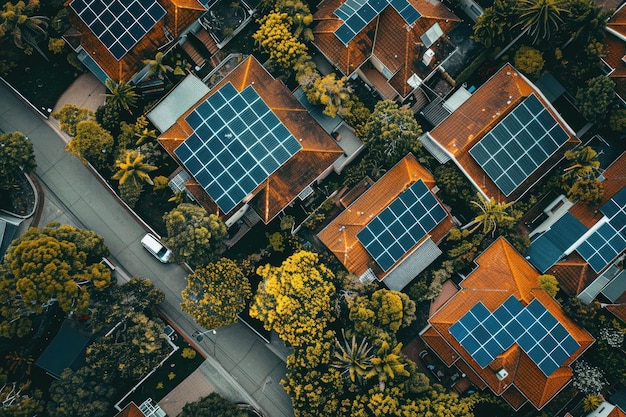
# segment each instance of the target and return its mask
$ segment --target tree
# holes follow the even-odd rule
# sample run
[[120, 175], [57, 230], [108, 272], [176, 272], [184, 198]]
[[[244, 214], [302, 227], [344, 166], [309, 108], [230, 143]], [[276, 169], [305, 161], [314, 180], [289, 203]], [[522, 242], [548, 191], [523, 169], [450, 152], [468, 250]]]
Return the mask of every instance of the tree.
[[351, 96], [352, 90], [348, 84], [346, 77], [337, 78], [336, 73], [330, 73], [324, 76], [318, 76], [309, 87], [304, 87], [308, 99], [313, 105], [324, 105], [323, 115], [324, 114], [330, 117], [334, 117], [338, 115], [343, 116], [349, 113], [353, 102]]
[[187, 286], [182, 292], [182, 298], [181, 309], [191, 315], [197, 323], [208, 329], [213, 329], [233, 323], [238, 320], [237, 316], [246, 306], [246, 302], [252, 295], [249, 282], [235, 262], [226, 258], [222, 258], [217, 261], [197, 269], [187, 277]]
[[47, 410], [50, 417], [105, 417], [110, 411], [110, 403], [116, 391], [110, 384], [103, 382], [101, 377], [94, 370], [87, 366], [85, 366], [74, 372], [69, 368], [64, 370], [58, 380], [54, 380], [50, 387], [50, 400], [47, 405]]
[[287, 13], [293, 20], [292, 32], [295, 37], [307, 42], [313, 41], [313, 34], [309, 26], [313, 21], [313, 17], [307, 4], [301, 0], [277, 0], [275, 6], [277, 10], [283, 13]]
[[76, 127], [78, 123], [92, 119], [94, 117], [94, 113], [91, 109], [81, 108], [71, 103], [63, 104], [63, 107], [57, 111], [51, 114], [51, 116], [60, 122], [60, 129], [71, 137], [76, 136]]
[[619, 133], [626, 133], [626, 109], [621, 108], [615, 110], [611, 113], [609, 123], [610, 129]]
[[364, 384], [367, 375], [372, 367], [371, 360], [373, 356], [370, 352], [374, 348], [368, 344], [366, 338], [362, 338], [361, 342], [357, 343], [355, 334], [352, 335], [351, 341], [348, 340], [342, 328], [342, 333], [344, 344], [340, 343], [338, 339], [335, 340], [334, 358], [331, 366], [341, 371], [342, 376], [347, 377], [353, 383]]
[[288, 368], [286, 379], [282, 381], [285, 391], [290, 395], [294, 410], [295, 417], [341, 417], [349, 415], [341, 412], [340, 405], [344, 395], [344, 381], [338, 369], [330, 367], [326, 369], [319, 368], [299, 367]]
[[387, 289], [379, 289], [369, 296], [365, 295], [357, 297], [350, 307], [349, 314], [349, 318], [356, 332], [361, 335], [376, 339], [388, 339], [390, 335], [394, 336], [399, 329], [409, 326], [415, 319], [416, 304], [407, 295], [401, 292]]
[[123, 109], [132, 113], [130, 109], [136, 106], [138, 95], [135, 90], [135, 86], [124, 82], [116, 83], [110, 79], [107, 79], [105, 84], [110, 93], [106, 93], [105, 96], [107, 100], [114, 108]]
[[569, 35], [574, 42], [578, 45], [583, 45], [588, 44], [592, 41], [602, 39], [604, 35], [604, 29], [608, 20], [612, 13], [608, 10], [604, 11], [602, 7], [598, 5], [593, 1], [585, 0], [562, 0], [562, 7], [568, 12], [563, 15], [563, 24], [561, 30]]
[[150, 68], [147, 73], [147, 77], [156, 76], [161, 78], [168, 72], [172, 72], [173, 68], [169, 65], [162, 63], [165, 56], [164, 54], [165, 53], [158, 51], [153, 59], [144, 59], [142, 63]]
[[570, 165], [564, 169], [565, 177], [577, 179], [582, 178], [587, 179], [592, 178], [596, 178], [596, 174], [599, 173], [600, 163], [597, 152], [589, 146], [576, 147], [575, 149], [566, 151], [565, 155], [565, 159], [570, 162]]
[[47, 60], [46, 56], [37, 44], [47, 38], [47, 31], [50, 21], [49, 17], [41, 16], [32, 16], [32, 13], [39, 7], [39, 1], [35, 0], [28, 0], [26, 1], [19, 1], [14, 4], [10, 2], [5, 3], [0, 11], [0, 38], [4, 38], [7, 34], [11, 34], [15, 46], [20, 49], [25, 51], [28, 55], [32, 54], [33, 49], [36, 50]]
[[27, 380], [24, 382], [8, 381], [7, 376], [1, 373], [3, 369], [0, 369], [0, 382], [3, 386], [0, 386], [0, 415], [8, 417], [29, 417], [37, 415], [44, 410], [44, 401], [42, 397], [42, 392], [38, 389], [33, 388], [31, 380]]
[[36, 166], [34, 151], [32, 143], [20, 132], [14, 132], [12, 133], [0, 133], [0, 195], [4, 195], [3, 192], [13, 190], [16, 186], [18, 177], [22, 170], [28, 173], [33, 171]]
[[227, 234], [227, 229], [224, 223], [214, 214], [210, 214], [203, 208], [195, 204], [183, 203], [164, 215], [164, 219], [168, 237], [164, 239], [164, 244], [172, 250], [174, 260], [178, 262], [187, 262], [193, 267], [207, 264], [218, 259], [225, 250], [225, 246], [222, 240]]
[[472, 39], [477, 42], [482, 43], [486, 48], [490, 48], [504, 45], [512, 33], [510, 29], [516, 18], [515, 13], [517, 4], [516, 0], [495, 0], [492, 6], [485, 8], [483, 13], [477, 19], [473, 27], [473, 32]]
[[139, 151], [132, 151], [125, 152], [125, 159], [116, 161], [116, 164], [119, 170], [113, 175], [112, 179], [119, 180], [119, 184], [122, 185], [128, 181], [138, 188], [143, 181], [153, 186], [153, 182], [148, 173], [157, 169], [158, 168], [143, 161], [143, 156]]
[[108, 158], [113, 148], [114, 140], [110, 133], [107, 131], [95, 121], [90, 120], [79, 122], [76, 126], [76, 135], [68, 142], [67, 147], [68, 151], [79, 158], [84, 163], [89, 162], [97, 168], [105, 168]]
[[384, 167], [389, 168], [393, 165], [410, 151], [419, 151], [421, 144], [419, 140], [422, 130], [411, 110], [404, 106], [400, 107], [395, 101], [389, 100], [378, 101], [364, 129], [366, 137], [362, 138], [368, 149], [368, 158], [382, 162]]
[[545, 275], [540, 275], [538, 279], [539, 287], [551, 296], [555, 298], [559, 290], [558, 282], [555, 276], [547, 274], [543, 274]]
[[478, 215], [469, 223], [462, 227], [465, 229], [474, 226], [470, 231], [470, 233], [474, 232], [481, 224], [483, 227], [483, 234], [487, 235], [490, 231], [493, 238], [498, 225], [502, 225], [504, 223], [516, 221], [514, 217], [509, 215], [507, 211], [515, 202], [502, 203], [496, 202], [494, 198], [487, 200], [483, 199], [479, 192], [477, 194], [477, 200], [473, 200], [472, 202], [480, 211]]
[[15, 333], [21, 326], [21, 321], [30, 322], [27, 316], [33, 313], [40, 313], [46, 303], [56, 300], [63, 311], [67, 312], [84, 310], [88, 306], [91, 288], [98, 291], [107, 287], [111, 281], [110, 270], [98, 262], [109, 253], [103, 239], [92, 231], [78, 229], [68, 225], [51, 224], [43, 229], [31, 228], [11, 243], [0, 267], [2, 278], [0, 282], [0, 314], [3, 321], [0, 325], [0, 334], [7, 335]]
[[383, 340], [376, 354], [371, 359], [372, 368], [366, 377], [369, 378], [376, 376], [378, 380], [380, 390], [384, 391], [387, 381], [393, 380], [398, 376], [410, 377], [409, 373], [405, 368], [406, 362], [401, 353], [402, 343], [399, 343], [392, 348], [387, 341]]
[[532, 39], [532, 43], [536, 44], [541, 41], [545, 41], [549, 40], [553, 31], [557, 32], [562, 21], [560, 14], [565, 11], [560, 6], [562, 0], [518, 0], [518, 6], [519, 22], [514, 26], [520, 26], [523, 32], [527, 30]]
[[212, 417], [216, 416], [225, 417], [245, 417], [249, 415], [244, 411], [240, 409], [235, 405], [229, 402], [213, 391], [208, 396], [204, 397], [197, 401], [186, 404], [179, 415], [179, 417]]
[[307, 55], [307, 47], [294, 36], [291, 30], [293, 25], [293, 19], [287, 13], [283, 13], [276, 11], [272, 11], [259, 20], [260, 26], [258, 30], [253, 34], [253, 38], [258, 48], [264, 53], [269, 54], [270, 60], [281, 68], [286, 69], [293, 67], [296, 62], [303, 56]]
[[588, 81], [586, 87], [579, 88], [576, 94], [576, 100], [583, 116], [591, 122], [598, 122], [603, 121], [606, 117], [609, 109], [615, 98], [615, 94], [614, 90], [615, 84], [608, 76], [600, 75]]
[[603, 396], [600, 394], [587, 394], [583, 400], [583, 409], [586, 413], [590, 413], [600, 407], [600, 406], [604, 400]]
[[514, 63], [515, 67], [528, 76], [532, 80], [534, 81], [538, 79], [544, 67], [545, 62], [542, 53], [537, 49], [524, 45], [522, 45], [516, 52], [514, 58]]
[[584, 201], [593, 206], [598, 204], [602, 201], [604, 194], [604, 185], [596, 178], [579, 178], [567, 192], [567, 196], [570, 201]]
[[328, 363], [330, 359], [330, 352], [333, 339], [327, 330], [327, 325], [335, 319], [333, 312], [333, 298], [335, 291], [333, 272], [324, 265], [319, 263], [317, 254], [301, 250], [288, 258], [278, 267], [267, 265], [258, 268], [257, 273], [263, 280], [258, 289], [250, 310], [250, 315], [262, 321], [266, 330], [276, 331], [281, 339], [296, 349], [300, 348], [311, 353], [316, 352], [317, 357], [295, 357], [312, 367], [312, 363]]
[[599, 394], [605, 384], [604, 375], [601, 369], [591, 365], [583, 360], [578, 360], [573, 366], [574, 375], [572, 384], [576, 389], [585, 394]]

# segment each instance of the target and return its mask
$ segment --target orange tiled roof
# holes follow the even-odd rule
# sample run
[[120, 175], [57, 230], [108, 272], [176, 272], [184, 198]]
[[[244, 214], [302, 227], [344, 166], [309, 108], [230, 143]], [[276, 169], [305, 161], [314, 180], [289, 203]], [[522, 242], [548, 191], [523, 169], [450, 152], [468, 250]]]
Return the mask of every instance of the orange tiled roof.
[[[448, 56], [438, 56], [429, 67], [424, 65], [419, 61], [427, 48], [421, 46], [421, 37], [434, 23], [439, 23], [444, 35], [457, 25], [461, 20], [440, 2], [432, 2], [424, 0], [408, 0], [419, 12], [422, 16], [409, 28], [403, 18], [391, 7], [387, 7], [346, 46], [335, 36], [334, 31], [342, 24], [342, 20], [335, 16], [334, 11], [343, 4], [346, 0], [324, 0], [314, 15], [313, 32], [315, 37], [314, 44], [344, 75], [349, 76], [373, 55], [394, 74], [389, 82], [401, 97], [406, 97], [413, 89], [406, 81], [415, 73], [423, 79], [434, 70], [440, 62]], [[430, 49], [437, 49], [435, 44]]]
[[[513, 67], [507, 63], [485, 83], [473, 93], [471, 97], [449, 116], [445, 121], [428, 133], [456, 162], [474, 184], [478, 188], [486, 195], [494, 198], [498, 201], [513, 201], [550, 170], [563, 156], [566, 150], [572, 148], [580, 143], [569, 127], [553, 109], [538, 90], [522, 75]], [[548, 110], [570, 137], [567, 143], [541, 166], [507, 198], [471, 156], [468, 151], [477, 143], [524, 99], [534, 92], [539, 100]]]
[[[242, 62], [219, 83], [208, 92], [197, 104], [202, 102], [229, 81], [239, 91], [253, 84], [255, 90], [285, 126], [300, 142], [302, 148], [266, 180], [253, 191], [254, 197], [249, 203], [262, 218], [265, 223], [269, 222], [336, 161], [344, 152], [337, 144], [308, 113], [281, 81], [274, 79], [271, 74], [252, 55]], [[179, 144], [185, 141], [192, 131], [185, 118], [197, 106], [193, 106], [178, 119], [174, 125], [159, 137], [159, 141], [169, 154], [177, 160], [174, 150]], [[201, 197], [200, 201], [209, 212], [221, 214], [217, 206], [193, 179], [188, 184], [192, 193]], [[234, 213], [243, 204], [239, 204], [233, 211]]]
[[[83, 48], [99, 65], [112, 80], [118, 82], [128, 82], [143, 66], [142, 60], [153, 58], [159, 48], [169, 43], [164, 31], [165, 27], [175, 38], [207, 11], [198, 0], [159, 0], [160, 4], [165, 8], [167, 13], [165, 17], [154, 26], [119, 62], [98, 39], [82, 20], [69, 7], [71, 23], [81, 34], [80, 44]], [[69, 0], [64, 4], [68, 6], [74, 0]]]
[[626, 7], [621, 7], [611, 17], [607, 23], [606, 28], [610, 35], [605, 37], [603, 41], [604, 49], [606, 56], [602, 59], [614, 70], [608, 75], [616, 84], [616, 91], [622, 98], [626, 100], [626, 64], [623, 60], [623, 57], [626, 56]]
[[612, 304], [607, 305], [606, 309], [608, 310], [623, 322], [626, 323], [626, 291]]
[[[430, 190], [435, 185], [434, 178], [415, 158], [411, 153], [403, 159], [340, 214], [323, 230], [318, 234], [318, 238], [331, 250], [350, 272], [358, 276], [366, 272], [368, 268], [372, 268], [379, 280], [383, 280], [387, 273], [381, 269], [359, 241], [356, 236], [370, 221], [399, 196], [401, 192], [421, 178]], [[437, 243], [446, 236], [453, 224], [450, 214], [429, 234], [433, 241]], [[395, 265], [400, 264], [409, 254], [405, 254]]]
[[[461, 284], [462, 289], [443, 306], [428, 320], [435, 332], [429, 330], [424, 340], [438, 355], [440, 350], [449, 361], [455, 356], [459, 356], [455, 364], [460, 370], [471, 369], [474, 374], [466, 373], [475, 385], [486, 384], [495, 393], [501, 396], [517, 409], [526, 401], [520, 401], [520, 394], [540, 410], [548, 402], [570, 381], [572, 373], [568, 365], [586, 350], [595, 341], [589, 334], [564, 315], [559, 303], [538, 287], [538, 272], [503, 238], [499, 238], [475, 260], [478, 266]], [[492, 312], [512, 295], [526, 305], [536, 297], [546, 308], [568, 331], [580, 345], [579, 349], [559, 368], [551, 376], [546, 376], [524, 351], [515, 344], [482, 369], [450, 333], [449, 328], [471, 309], [479, 300]], [[496, 377], [496, 372], [502, 368], [506, 369], [509, 375], [501, 381]], [[440, 347], [449, 346], [447, 350]]]
[[116, 415], [115, 417], [145, 417], [144, 415], [134, 402], [132, 402], [129, 404], [117, 414]]
[[584, 259], [575, 251], [566, 258], [558, 262], [545, 273], [555, 276], [558, 279], [560, 288], [571, 297], [575, 297], [596, 279], [598, 275]]
[[611, 412], [609, 413], [607, 417], [626, 417], [626, 412], [623, 411], [619, 406], [615, 406]]

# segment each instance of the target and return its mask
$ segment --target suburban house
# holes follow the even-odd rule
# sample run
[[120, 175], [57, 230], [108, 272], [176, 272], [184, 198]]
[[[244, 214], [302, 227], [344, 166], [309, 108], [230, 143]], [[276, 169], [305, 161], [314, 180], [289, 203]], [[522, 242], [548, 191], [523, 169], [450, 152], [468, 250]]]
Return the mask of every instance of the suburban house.
[[427, 327], [420, 333], [423, 340], [441, 359], [448, 367], [455, 366], [479, 389], [490, 389], [517, 410], [528, 402], [538, 409], [542, 408], [569, 383], [573, 374], [570, 365], [594, 342], [594, 338], [565, 315], [557, 301], [538, 287], [539, 273], [501, 236], [475, 260], [476, 267], [460, 284], [460, 289], [429, 318]]
[[561, 289], [572, 297], [577, 297], [586, 304], [597, 298], [613, 313], [626, 322], [626, 275], [623, 268], [624, 250], [626, 250], [626, 153], [624, 153], [603, 171], [601, 178], [604, 189], [604, 197], [598, 206], [591, 206], [584, 202], [570, 203], [565, 196], [559, 196], [543, 210], [544, 220], [531, 233], [531, 244], [526, 254], [527, 258], [540, 272], [553, 275], [558, 279]]
[[617, 95], [622, 102], [626, 105], [626, 8], [622, 4], [607, 22], [605, 29], [608, 33], [603, 40], [605, 55], [602, 59], [605, 65], [605, 69], [609, 78], [615, 82], [615, 90]]
[[481, 194], [486, 198], [493, 198], [497, 201], [515, 201], [524, 195], [564, 157], [564, 153], [580, 143], [571, 129], [536, 86], [509, 64], [506, 64], [478, 89], [440, 124], [422, 136], [421, 140], [425, 148], [442, 164], [452, 160]]
[[442, 2], [423, 0], [394, 0], [372, 1], [346, 0], [322, 0], [313, 18], [314, 45], [325, 56], [327, 60], [345, 76], [353, 78], [359, 77], [378, 92], [384, 99], [405, 99], [427, 79], [438, 70], [445, 72], [441, 64], [457, 49], [445, 35], [461, 21]]
[[241, 61], [230, 73], [210, 89], [194, 75], [190, 75], [173, 90], [147, 116], [162, 133], [157, 139], [164, 148], [184, 169], [178, 181], [210, 213], [218, 214], [229, 227], [245, 215], [268, 223], [298, 198], [304, 199], [313, 193], [312, 186], [335, 170], [334, 164], [345, 152], [337, 143], [311, 116], [280, 80], [275, 79], [252, 55]]
[[434, 178], [410, 153], [374, 184], [370, 180], [356, 186], [354, 192], [346, 194], [341, 201], [345, 209], [325, 228], [317, 236], [344, 265], [350, 273], [355, 274], [364, 282], [378, 280], [391, 289], [400, 291], [443, 252], [437, 246], [454, 225], [451, 216], [435, 195], [436, 189]]
[[104, 83], [108, 79], [118, 82], [138, 82], [145, 74], [143, 59], [153, 59], [157, 52], [166, 52], [208, 10], [199, 0], [69, 0], [66, 4], [69, 8], [72, 27], [62, 38], [78, 53], [78, 59], [95, 75]]

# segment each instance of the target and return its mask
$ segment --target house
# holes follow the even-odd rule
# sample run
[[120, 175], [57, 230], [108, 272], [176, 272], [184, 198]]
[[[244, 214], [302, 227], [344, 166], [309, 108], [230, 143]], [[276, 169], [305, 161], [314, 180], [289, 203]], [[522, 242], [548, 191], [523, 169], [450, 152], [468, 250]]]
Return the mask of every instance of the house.
[[115, 417], [145, 417], [144, 413], [139, 409], [135, 403], [131, 401], [130, 403], [115, 415]]
[[318, 10], [313, 16], [312, 28], [315, 39], [313, 43], [331, 64], [347, 77], [360, 77], [369, 85], [375, 88], [384, 99], [404, 99], [425, 80], [434, 74], [444, 61], [457, 49], [445, 35], [461, 21], [442, 2], [423, 0], [397, 0], [369, 1], [347, 0], [324, 0], [318, 5]]
[[441, 359], [449, 367], [454, 366], [468, 377], [475, 386], [481, 389], [490, 389], [517, 410], [528, 402], [538, 409], [542, 408], [570, 382], [573, 374], [570, 366], [594, 341], [593, 337], [564, 314], [558, 302], [538, 287], [539, 273], [501, 236], [475, 260], [477, 266], [460, 284], [461, 289], [429, 318], [427, 327], [420, 333], [423, 340]]
[[78, 59], [104, 83], [108, 79], [118, 82], [138, 81], [145, 75], [143, 59], [153, 59], [156, 53], [173, 44], [175, 40], [184, 34], [186, 30], [200, 18], [207, 10], [199, 0], [70, 0], [65, 3], [69, 8], [72, 28], [64, 34], [64, 39], [78, 54]]
[[87, 347], [93, 340], [91, 333], [81, 328], [78, 322], [67, 319], [64, 320], [58, 333], [34, 363], [49, 375], [56, 379], [60, 378], [63, 371], [68, 368], [74, 371], [86, 365], [86, 355], [85, 351]]
[[615, 90], [618, 97], [625, 105], [626, 103], [626, 7], [623, 3], [609, 19], [606, 25], [605, 30], [609, 33], [604, 38], [603, 42], [605, 55], [602, 59], [605, 65], [606, 72], [610, 79], [615, 82]]
[[626, 417], [626, 413], [618, 406], [610, 403], [604, 400], [597, 409], [593, 411], [586, 415], [586, 417]]
[[531, 244], [526, 254], [527, 258], [540, 272], [553, 275], [558, 279], [561, 289], [572, 297], [577, 297], [587, 304], [598, 297], [607, 304], [607, 308], [626, 322], [626, 274], [622, 268], [623, 253], [626, 248], [626, 153], [624, 153], [603, 171], [601, 178], [604, 189], [604, 197], [598, 206], [591, 206], [581, 201], [574, 203], [569, 202], [565, 196], [559, 196], [543, 210], [547, 217], [531, 234]]
[[574, 147], [580, 143], [571, 129], [536, 86], [509, 64], [506, 64], [487, 81], [440, 124], [422, 136], [421, 140], [427, 150], [442, 164], [452, 160], [481, 194], [486, 198], [494, 198], [497, 202], [514, 201], [520, 198], [556, 165], [564, 156], [565, 151]]
[[331, 173], [335, 162], [344, 152], [336, 142], [311, 116], [280, 80], [275, 79], [254, 57], [250, 56], [241, 61], [227, 76], [210, 89], [192, 75], [178, 87], [149, 113], [148, 117], [162, 132], [158, 140], [167, 152], [185, 169], [188, 178], [184, 186], [208, 212], [217, 214], [230, 226], [244, 216], [255, 216], [267, 224], [298, 198], [304, 199], [313, 192], [312, 186]]
[[316, 236], [327, 246], [344, 265], [350, 273], [354, 274], [364, 281], [380, 280], [390, 289], [400, 291], [443, 252], [437, 246], [454, 225], [451, 215], [442, 205], [434, 193], [435, 183], [433, 176], [416, 159], [413, 155], [409, 154], [391, 169], [376, 183], [369, 182], [359, 190], [361, 194], [353, 199], [349, 197], [344, 211]]

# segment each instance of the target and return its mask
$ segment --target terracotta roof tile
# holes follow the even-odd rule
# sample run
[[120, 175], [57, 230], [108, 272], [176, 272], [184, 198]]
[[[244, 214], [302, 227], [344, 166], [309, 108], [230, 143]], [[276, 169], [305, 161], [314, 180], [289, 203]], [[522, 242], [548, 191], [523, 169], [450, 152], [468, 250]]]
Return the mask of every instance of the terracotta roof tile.
[[581, 292], [599, 276], [584, 259], [575, 251], [565, 259], [558, 262], [545, 273], [555, 276], [558, 279], [560, 288], [570, 296], [575, 297]]
[[[466, 372], [474, 384], [486, 383], [494, 393], [502, 395], [514, 407], [519, 408], [523, 403], [515, 391], [508, 392], [512, 385], [536, 407], [540, 409], [569, 382], [572, 375], [568, 365], [585, 351], [594, 341], [590, 334], [578, 326], [565, 315], [557, 301], [538, 288], [538, 273], [526, 261], [505, 239], [499, 238], [475, 260], [478, 266], [461, 284], [462, 289], [434, 314], [428, 321], [442, 340], [438, 340], [434, 332], [430, 330], [424, 342], [437, 352], [443, 346], [450, 346], [443, 352], [446, 357], [453, 358], [456, 353], [462, 359], [456, 363], [460, 370], [467, 364], [474, 372], [473, 376]], [[536, 364], [515, 344], [500, 355], [483, 370], [449, 332], [450, 326], [455, 323], [480, 300], [492, 312], [512, 294], [525, 305], [537, 298], [546, 308], [570, 333], [581, 346], [563, 365], [547, 378]], [[501, 381], [496, 377], [496, 372], [501, 368], [505, 368], [509, 375]], [[450, 347], [457, 353], [449, 352]]]
[[615, 408], [609, 413], [607, 417], [626, 417], [626, 412], [623, 411], [619, 406], [615, 406]]
[[528, 401], [526, 397], [513, 385], [511, 385], [502, 393], [502, 397], [511, 405], [513, 409], [518, 410]]
[[115, 417], [145, 417], [144, 415], [139, 409], [134, 402], [132, 402], [129, 404], [117, 414], [116, 415]]
[[623, 322], [626, 323], [626, 291], [616, 300], [614, 304], [607, 305], [606, 309], [613, 314]]
[[[239, 92], [251, 84], [275, 114], [300, 143], [302, 148], [276, 171], [253, 192], [254, 198], [248, 202], [262, 218], [265, 223], [269, 222], [336, 161], [344, 152], [339, 146], [307, 112], [281, 81], [274, 79], [254, 57], [250, 56], [240, 64], [198, 102], [202, 102], [229, 81]], [[192, 133], [184, 118], [197, 106], [193, 106], [178, 119], [174, 125], [159, 137], [160, 142], [172, 157], [177, 160], [173, 150]], [[214, 203], [204, 205], [211, 212], [216, 213]]]
[[[397, 198], [399, 194], [415, 182], [421, 178], [430, 190], [435, 185], [433, 175], [418, 163], [413, 155], [409, 154], [390, 170], [338, 216], [324, 229], [318, 234], [318, 238], [331, 250], [350, 272], [358, 276], [366, 272], [368, 268], [372, 268], [379, 280], [384, 279], [386, 272], [381, 270], [356, 236], [369, 222], [393, 201]], [[436, 244], [445, 237], [453, 225], [451, 217], [448, 213], [448, 217], [432, 230], [429, 235]], [[408, 255], [404, 255], [396, 264], [401, 263]]]
[[[566, 150], [572, 148], [580, 143], [570, 128], [552, 108], [539, 91], [528, 80], [509, 64], [505, 64], [500, 70], [472, 94], [472, 96], [439, 125], [428, 133], [456, 162], [474, 184], [478, 188], [486, 195], [494, 198], [498, 201], [513, 201], [538, 180], [562, 158]], [[541, 166], [508, 197], [504, 196], [495, 184], [469, 154], [469, 150], [477, 143], [524, 99], [534, 92], [539, 100], [551, 113], [570, 137], [567, 143]]]

